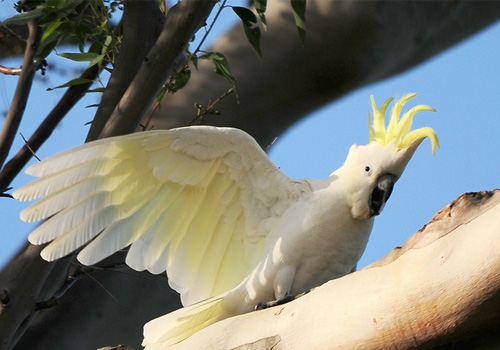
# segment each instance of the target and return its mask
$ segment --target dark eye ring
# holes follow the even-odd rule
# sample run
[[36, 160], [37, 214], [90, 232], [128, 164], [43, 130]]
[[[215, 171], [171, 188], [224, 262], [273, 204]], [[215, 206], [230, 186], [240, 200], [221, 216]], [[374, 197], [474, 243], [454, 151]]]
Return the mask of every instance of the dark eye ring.
[[369, 166], [365, 166], [365, 170], [366, 172], [370, 172], [370, 170], [371, 170]]

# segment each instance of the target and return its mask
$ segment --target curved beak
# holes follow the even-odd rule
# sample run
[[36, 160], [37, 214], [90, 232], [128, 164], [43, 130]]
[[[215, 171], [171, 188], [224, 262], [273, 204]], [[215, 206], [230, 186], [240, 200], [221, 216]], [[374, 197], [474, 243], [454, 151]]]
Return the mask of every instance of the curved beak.
[[395, 181], [395, 176], [391, 174], [385, 174], [380, 176], [372, 193], [370, 197], [370, 215], [373, 216], [379, 215], [382, 211], [384, 207], [392, 192]]

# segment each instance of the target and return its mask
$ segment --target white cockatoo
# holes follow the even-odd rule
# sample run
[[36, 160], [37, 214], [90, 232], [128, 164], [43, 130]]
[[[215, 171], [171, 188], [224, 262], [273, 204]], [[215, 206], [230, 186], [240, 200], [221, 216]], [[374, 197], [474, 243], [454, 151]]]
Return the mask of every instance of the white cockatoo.
[[49, 261], [61, 258], [81, 248], [76, 258], [83, 264], [91, 265], [128, 246], [126, 262], [133, 269], [158, 274], [166, 271], [170, 286], [181, 294], [183, 308], [148, 322], [144, 328], [145, 349], [163, 349], [224, 318], [248, 312], [279, 299], [306, 291], [327, 281], [347, 274], [354, 269], [364, 250], [376, 215], [380, 214], [393, 188], [417, 148], [426, 137], [430, 137], [433, 155], [438, 144], [436, 133], [428, 127], [410, 131], [413, 117], [418, 111], [432, 111], [432, 107], [421, 105], [411, 108], [400, 118], [401, 108], [417, 94], [408, 94], [395, 103], [389, 123], [385, 126], [385, 112], [392, 99], [388, 99], [378, 110], [372, 96], [373, 120], [369, 115], [369, 144], [362, 146], [352, 145], [343, 165], [324, 180], [292, 180], [274, 165], [252, 137], [239, 129], [202, 126], [143, 132], [94, 141], [50, 157], [28, 168], [27, 173], [40, 178], [14, 192], [14, 197], [20, 200], [42, 199], [21, 212], [21, 220], [32, 222], [47, 219], [29, 235], [29, 242], [39, 245], [49, 242], [40, 255]]

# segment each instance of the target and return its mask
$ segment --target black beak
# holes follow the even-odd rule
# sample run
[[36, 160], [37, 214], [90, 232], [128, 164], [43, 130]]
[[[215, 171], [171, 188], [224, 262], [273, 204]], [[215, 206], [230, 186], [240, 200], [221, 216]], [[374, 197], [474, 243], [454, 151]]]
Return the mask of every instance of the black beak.
[[390, 196], [392, 192], [395, 181], [395, 176], [391, 174], [383, 174], [377, 181], [377, 183], [371, 195], [370, 202], [370, 214], [373, 216], [379, 215]]

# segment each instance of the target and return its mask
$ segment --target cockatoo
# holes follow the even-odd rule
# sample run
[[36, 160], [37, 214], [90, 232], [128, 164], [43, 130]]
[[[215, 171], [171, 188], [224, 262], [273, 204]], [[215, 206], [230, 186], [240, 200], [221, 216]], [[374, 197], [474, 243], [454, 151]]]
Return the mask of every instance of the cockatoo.
[[375, 217], [380, 214], [393, 188], [413, 154], [424, 139], [430, 137], [433, 155], [439, 143], [435, 131], [428, 127], [410, 131], [414, 115], [421, 111], [433, 111], [432, 107], [421, 105], [411, 108], [399, 119], [403, 105], [417, 94], [408, 94], [395, 103], [387, 128], [385, 124], [385, 112], [392, 99], [377, 108], [372, 95], [373, 122], [369, 113], [369, 144], [361, 146], [353, 145], [343, 165], [324, 180], [292, 180], [274, 165], [252, 137], [239, 129], [204, 126], [193, 126], [174, 129], [142, 132], [94, 141], [50, 157], [28, 168], [27, 173], [40, 178], [14, 192], [13, 196], [20, 200], [42, 199], [21, 212], [21, 220], [32, 222], [47, 219], [29, 235], [29, 242], [39, 245], [51, 242], [40, 254], [45, 260], [53, 261], [80, 249], [77, 258], [82, 264], [91, 265], [128, 246], [126, 262], [133, 269], [158, 274], [166, 271], [170, 286], [178, 292], [185, 307], [149, 322], [144, 327], [144, 346], [148, 349], [163, 349], [222, 319], [251, 311], [267, 303], [300, 293], [353, 271], [365, 248]]

